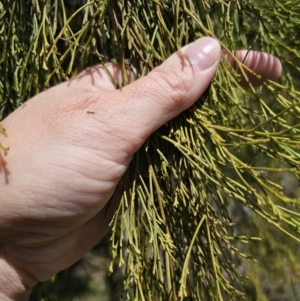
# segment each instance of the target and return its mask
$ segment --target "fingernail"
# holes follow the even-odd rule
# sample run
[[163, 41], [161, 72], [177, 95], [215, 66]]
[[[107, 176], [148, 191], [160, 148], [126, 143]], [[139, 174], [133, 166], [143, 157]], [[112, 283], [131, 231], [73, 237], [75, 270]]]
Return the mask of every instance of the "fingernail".
[[205, 71], [214, 65], [219, 61], [221, 52], [221, 48], [219, 42], [212, 38], [208, 37], [204, 37], [199, 39], [192, 43], [182, 48], [182, 53], [189, 61], [193, 66], [198, 67], [201, 71]]

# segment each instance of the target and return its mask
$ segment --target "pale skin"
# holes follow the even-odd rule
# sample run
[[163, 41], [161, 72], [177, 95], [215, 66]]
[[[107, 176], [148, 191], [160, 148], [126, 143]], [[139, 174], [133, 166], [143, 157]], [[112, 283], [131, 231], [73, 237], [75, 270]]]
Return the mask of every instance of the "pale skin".
[[[175, 53], [163, 64], [155, 69], [148, 75], [117, 91], [110, 78], [100, 65], [84, 71], [76, 78], [48, 90], [31, 99], [1, 122], [9, 136], [0, 135], [0, 143], [10, 148], [7, 156], [1, 155], [0, 169], [0, 300], [28, 300], [32, 288], [40, 281], [44, 281], [76, 262], [102, 238], [110, 228], [110, 223], [123, 190], [120, 181], [127, 169], [133, 155], [153, 132], [166, 122], [175, 117], [194, 103], [206, 89], [217, 70], [221, 53], [219, 44], [211, 38], [203, 38]], [[274, 80], [280, 75], [281, 67], [279, 60], [267, 54], [251, 52], [244, 63], [264, 77]], [[117, 80], [121, 76], [117, 65], [107, 65]], [[243, 60], [246, 52], [237, 52], [238, 59]], [[110, 199], [110, 205], [106, 206]]]

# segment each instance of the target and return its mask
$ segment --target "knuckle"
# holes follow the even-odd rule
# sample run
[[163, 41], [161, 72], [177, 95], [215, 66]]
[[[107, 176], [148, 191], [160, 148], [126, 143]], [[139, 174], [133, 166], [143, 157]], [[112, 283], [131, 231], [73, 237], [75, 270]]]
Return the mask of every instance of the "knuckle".
[[169, 68], [167, 71], [162, 68], [158, 67], [152, 71], [150, 78], [154, 81], [154, 88], [161, 90], [157, 92], [161, 92], [165, 94], [175, 102], [180, 103], [186, 96], [189, 92], [186, 82], [185, 77], [185, 72], [179, 72], [174, 68]]

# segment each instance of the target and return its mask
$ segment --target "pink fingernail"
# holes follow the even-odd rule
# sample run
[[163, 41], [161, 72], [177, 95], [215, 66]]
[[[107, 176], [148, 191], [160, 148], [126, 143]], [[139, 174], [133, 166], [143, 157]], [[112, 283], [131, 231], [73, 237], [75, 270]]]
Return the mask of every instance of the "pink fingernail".
[[209, 37], [205, 37], [199, 39], [192, 43], [182, 48], [181, 52], [189, 61], [192, 65], [198, 67], [202, 71], [207, 70], [217, 63], [220, 59], [221, 49], [220, 45], [217, 40]]

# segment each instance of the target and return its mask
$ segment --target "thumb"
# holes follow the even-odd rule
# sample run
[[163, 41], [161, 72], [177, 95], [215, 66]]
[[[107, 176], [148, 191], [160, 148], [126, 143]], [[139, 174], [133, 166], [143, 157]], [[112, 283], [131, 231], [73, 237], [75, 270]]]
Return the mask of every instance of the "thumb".
[[182, 112], [196, 102], [199, 97], [203, 94], [211, 81], [217, 69], [221, 51], [219, 43], [214, 39], [206, 37], [197, 40], [181, 49], [170, 57], [161, 65], [157, 67], [146, 76], [121, 89], [114, 92], [117, 105], [114, 109], [115, 117], [118, 118], [119, 127], [125, 135], [126, 139], [135, 139], [135, 141], [129, 141], [138, 148], [150, 134], [162, 125]]

